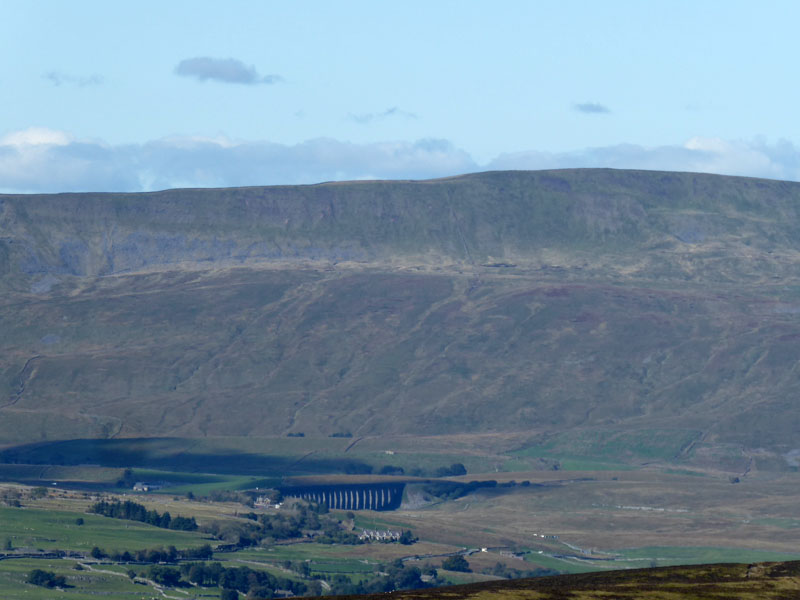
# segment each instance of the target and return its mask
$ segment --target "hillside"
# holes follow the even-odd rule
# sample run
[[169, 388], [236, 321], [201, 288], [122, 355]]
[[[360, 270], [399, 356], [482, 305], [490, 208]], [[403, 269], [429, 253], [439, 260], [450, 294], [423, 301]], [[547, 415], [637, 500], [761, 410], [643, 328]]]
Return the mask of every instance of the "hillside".
[[570, 453], [746, 465], [769, 469], [791, 469], [800, 450], [800, 413], [795, 405], [800, 332], [800, 184], [697, 174], [602, 170], [495, 172], [425, 182], [359, 182], [287, 187], [168, 191], [146, 194], [0, 195], [0, 445], [52, 439], [157, 436], [264, 436], [290, 433], [371, 435], [522, 432], [532, 445], [561, 446]]
[[[422, 600], [464, 600], [474, 598], [549, 600], [566, 598], [582, 600], [611, 598], [645, 600], [650, 598], [662, 600], [710, 600], [724, 598], [778, 600], [796, 598], [800, 587], [800, 567], [797, 562], [778, 563], [687, 566], [548, 577], [510, 581], [486, 582], [427, 590], [392, 593], [391, 598]], [[354, 598], [386, 598], [386, 594], [370, 596], [350, 596]]]

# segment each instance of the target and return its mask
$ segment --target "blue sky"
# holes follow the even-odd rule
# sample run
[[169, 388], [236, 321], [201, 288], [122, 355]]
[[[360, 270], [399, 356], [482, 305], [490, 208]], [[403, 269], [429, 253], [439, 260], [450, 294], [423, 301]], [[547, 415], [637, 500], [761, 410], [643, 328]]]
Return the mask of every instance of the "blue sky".
[[800, 180], [799, 78], [797, 74], [799, 2], [580, 1], [414, 1], [168, 2], [0, 0], [0, 191], [138, 191], [171, 187], [313, 183], [332, 179], [427, 178], [480, 170], [514, 168], [611, 167], [701, 171]]

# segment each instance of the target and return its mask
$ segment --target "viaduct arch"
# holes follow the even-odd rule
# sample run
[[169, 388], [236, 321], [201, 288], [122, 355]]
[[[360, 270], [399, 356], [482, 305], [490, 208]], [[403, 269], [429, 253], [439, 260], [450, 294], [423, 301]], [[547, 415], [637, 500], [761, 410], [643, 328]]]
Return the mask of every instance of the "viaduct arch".
[[279, 488], [283, 496], [299, 498], [327, 505], [331, 509], [347, 510], [351, 511], [360, 510], [388, 511], [397, 509], [401, 505], [405, 483], [376, 483], [374, 484], [347, 484], [300, 486], [290, 486]]

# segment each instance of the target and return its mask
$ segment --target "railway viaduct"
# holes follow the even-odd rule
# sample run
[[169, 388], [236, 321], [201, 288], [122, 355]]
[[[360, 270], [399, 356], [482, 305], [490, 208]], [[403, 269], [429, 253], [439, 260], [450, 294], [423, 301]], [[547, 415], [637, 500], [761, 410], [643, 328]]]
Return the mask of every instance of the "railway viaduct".
[[327, 505], [330, 509], [351, 510], [364, 510], [385, 511], [396, 510], [401, 504], [405, 483], [368, 483], [364, 484], [328, 484], [289, 486], [279, 488], [283, 496], [299, 498]]

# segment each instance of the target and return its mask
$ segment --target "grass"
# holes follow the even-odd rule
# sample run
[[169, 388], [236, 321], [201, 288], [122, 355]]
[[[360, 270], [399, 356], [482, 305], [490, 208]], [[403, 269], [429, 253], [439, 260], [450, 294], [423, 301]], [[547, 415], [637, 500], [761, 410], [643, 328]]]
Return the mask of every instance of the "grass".
[[800, 519], [788, 518], [766, 517], [767, 518], [758, 518], [753, 520], [754, 523], [782, 529], [795, 529], [800, 527]]
[[614, 557], [604, 560], [586, 560], [579, 557], [571, 558], [554, 557], [537, 551], [524, 554], [525, 560], [540, 567], [552, 569], [562, 573], [583, 573], [627, 569], [637, 569], [653, 567], [726, 563], [744, 563], [800, 560], [800, 553], [776, 552], [730, 548], [696, 547], [643, 547], [637, 548], [615, 550], [610, 554]]
[[622, 471], [635, 469], [633, 466], [621, 463], [614, 463], [583, 458], [562, 457], [558, 459], [561, 470], [566, 471]]
[[[46, 510], [34, 508], [18, 508], [0, 507], [0, 540], [10, 540], [13, 546], [20, 549], [69, 550], [88, 553], [95, 545], [107, 551], [118, 550], [132, 550], [173, 545], [179, 548], [198, 547], [208, 542], [198, 533], [167, 530], [131, 521], [125, 521], [71, 511]], [[75, 524], [78, 517], [84, 520], [84, 525]]]
[[600, 566], [588, 565], [578, 561], [552, 557], [545, 554], [532, 553], [524, 555], [524, 559], [539, 568], [543, 568], [550, 569], [559, 573], [581, 573], [592, 572], [602, 570]]
[[[34, 599], [49, 600], [57, 596], [71, 598], [78, 600], [94, 600], [99, 597], [139, 597], [150, 592], [152, 588], [134, 584], [127, 576], [83, 570], [77, 571], [73, 569], [75, 562], [67, 560], [44, 560], [16, 559], [0, 561], [0, 596], [5, 600]], [[42, 569], [65, 577], [69, 587], [62, 592], [26, 583], [28, 573], [34, 569]], [[103, 567], [103, 570], [115, 570], [110, 568]]]
[[[643, 469], [617, 472], [596, 471], [591, 477], [570, 478], [568, 473], [550, 472], [538, 483], [534, 473], [513, 474], [515, 480], [530, 479], [533, 485], [477, 494], [416, 511], [385, 513], [356, 512], [355, 529], [410, 529], [423, 540], [415, 545], [381, 544], [346, 546], [309, 543], [283, 544], [215, 555], [226, 566], [247, 565], [287, 577], [283, 562], [307, 563], [312, 573], [344, 575], [354, 581], [368, 577], [379, 563], [387, 564], [399, 558], [421, 557], [410, 565], [438, 564], [442, 555], [466, 548], [488, 547], [490, 551], [471, 558], [475, 570], [493, 567], [494, 562], [504, 562], [517, 569], [525, 569], [523, 562], [502, 553], [526, 548], [524, 558], [529, 565], [572, 574], [678, 564], [741, 563], [799, 558], [794, 537], [797, 474], [731, 485], [725, 477], [699, 477]], [[90, 500], [82, 494], [50, 489], [39, 499], [22, 492], [23, 508], [0, 507], [0, 544], [8, 538], [15, 548], [75, 550], [86, 553], [96, 544], [107, 551], [174, 545], [180, 549], [209, 542], [202, 534], [171, 531], [83, 513]], [[248, 510], [237, 504], [197, 502], [161, 495], [136, 497], [151, 508], [197, 518], [202, 523], [211, 520], [242, 522], [234, 514]], [[770, 498], [770, 510], [742, 519], [742, 513], [760, 506], [765, 496]], [[207, 475], [186, 474], [180, 479], [206, 481]], [[464, 582], [485, 576], [454, 576], [453, 582]], [[0, 574], [10, 561], [0, 561]], [[124, 565], [110, 568], [125, 573]], [[163, 472], [149, 472], [155, 479]]]
[[316, 573], [335, 574], [361, 574], [374, 572], [375, 563], [371, 564], [367, 564], [362, 560], [340, 560], [334, 561], [314, 560], [310, 562], [311, 571]]
[[339, 574], [360, 574], [373, 572], [379, 561], [362, 558], [347, 557], [347, 549], [338, 548], [331, 552], [326, 552], [322, 545], [308, 544], [302, 544], [311, 547], [299, 552], [285, 551], [286, 546], [276, 547], [260, 550], [245, 550], [233, 554], [219, 554], [217, 557], [237, 562], [254, 563], [268, 566], [277, 572], [282, 571], [283, 563], [287, 561], [297, 562], [307, 562], [312, 573]]
[[727, 548], [699, 547], [643, 547], [632, 549], [624, 549], [616, 551], [623, 557], [629, 559], [641, 559], [657, 561], [658, 566], [722, 563], [734, 563], [792, 561], [800, 560], [800, 552], [795, 553], [781, 552], [771, 552], [759, 550]]
[[[669, 429], [663, 430], [646, 429], [640, 430], [583, 431], [579, 430], [558, 434], [544, 443], [516, 451], [512, 454], [519, 457], [537, 457], [562, 459], [562, 468], [573, 470], [607, 470], [606, 465], [614, 469], [624, 468], [624, 463], [617, 459], [625, 457], [631, 460], [658, 460], [668, 462], [675, 460], [683, 448], [687, 447], [700, 433], [695, 430], [679, 430]], [[574, 461], [583, 461], [588, 468], [583, 469]]]
[[437, 576], [449, 585], [459, 585], [495, 579], [493, 576], [479, 573], [475, 573], [451, 571], [439, 568], [437, 571]]

